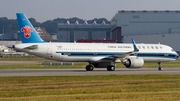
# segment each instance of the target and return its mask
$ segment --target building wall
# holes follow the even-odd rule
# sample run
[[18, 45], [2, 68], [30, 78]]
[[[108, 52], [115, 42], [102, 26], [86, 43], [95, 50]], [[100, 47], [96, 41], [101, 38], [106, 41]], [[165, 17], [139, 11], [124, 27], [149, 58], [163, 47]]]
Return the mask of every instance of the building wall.
[[[121, 38], [126, 35], [131, 35], [148, 34], [152, 34], [163, 33], [161, 34], [168, 33], [174, 33], [174, 31], [179, 32], [180, 22], [180, 11], [118, 11], [112, 19], [111, 21], [112, 29], [111, 31], [119, 27], [121, 27]], [[114, 32], [114, 34], [119, 35], [120, 35], [120, 32]], [[122, 39], [115, 38], [120, 42]], [[118, 37], [120, 36], [116, 36]]]
[[21, 44], [23, 42], [21, 41], [2, 41], [1, 39], [0, 44], [6, 46], [11, 46], [17, 44]]
[[117, 40], [118, 43], [122, 42], [121, 37], [122, 37], [121, 33], [122, 33], [121, 27], [117, 27], [113, 29], [112, 32], [112, 38], [113, 40]]
[[57, 33], [57, 37], [59, 42], [69, 42], [70, 41], [68, 37], [70, 33], [69, 31], [61, 31], [61, 33]]
[[77, 41], [79, 39], [89, 39], [88, 32], [89, 31], [75, 31], [74, 34], [74, 40]]
[[136, 43], [152, 43], [159, 44], [157, 43], [168, 45], [174, 49], [175, 51], [180, 52], [180, 39], [179, 41], [180, 37], [180, 33], [174, 33], [170, 34], [152, 34], [136, 35], [127, 35], [123, 37], [123, 42], [126, 43], [131, 43], [131, 39], [134, 39]]
[[106, 31], [93, 31], [92, 34], [92, 39], [106, 39]]
[[79, 39], [88, 39], [92, 40], [95, 39], [111, 39], [111, 28], [110, 24], [104, 24], [106, 25], [100, 24], [87, 24], [89, 25], [81, 24], [58, 24], [58, 32], [57, 34], [59, 43], [60, 42], [73, 42], [78, 40]]

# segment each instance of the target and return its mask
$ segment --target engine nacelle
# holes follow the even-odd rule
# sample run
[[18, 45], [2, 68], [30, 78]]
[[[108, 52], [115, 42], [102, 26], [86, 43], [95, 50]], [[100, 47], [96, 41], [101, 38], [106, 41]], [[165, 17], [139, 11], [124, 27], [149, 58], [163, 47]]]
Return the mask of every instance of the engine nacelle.
[[125, 61], [124, 64], [126, 67], [127, 68], [141, 68], [144, 64], [144, 60], [142, 58], [138, 57], [131, 57]]

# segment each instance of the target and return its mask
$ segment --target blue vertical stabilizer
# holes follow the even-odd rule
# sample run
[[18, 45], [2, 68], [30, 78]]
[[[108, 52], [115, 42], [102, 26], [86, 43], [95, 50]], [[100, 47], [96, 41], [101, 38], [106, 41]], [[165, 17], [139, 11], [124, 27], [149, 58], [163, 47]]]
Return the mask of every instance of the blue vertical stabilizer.
[[21, 13], [16, 13], [19, 27], [20, 34], [22, 42], [23, 43], [45, 43], [45, 41], [41, 39], [41, 38], [36, 31], [32, 25], [29, 21], [27, 17], [26, 18], [25, 14]]

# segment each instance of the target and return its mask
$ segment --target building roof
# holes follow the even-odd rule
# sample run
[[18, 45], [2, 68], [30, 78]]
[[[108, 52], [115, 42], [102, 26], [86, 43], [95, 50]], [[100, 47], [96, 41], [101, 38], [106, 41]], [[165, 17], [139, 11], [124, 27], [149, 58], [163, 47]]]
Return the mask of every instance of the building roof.
[[157, 10], [152, 11], [148, 10], [136, 11], [134, 10], [130, 11], [126, 10], [122, 10], [117, 12], [118, 13], [180, 13], [180, 11], [178, 10], [174, 11], [168, 10], [163, 11]]

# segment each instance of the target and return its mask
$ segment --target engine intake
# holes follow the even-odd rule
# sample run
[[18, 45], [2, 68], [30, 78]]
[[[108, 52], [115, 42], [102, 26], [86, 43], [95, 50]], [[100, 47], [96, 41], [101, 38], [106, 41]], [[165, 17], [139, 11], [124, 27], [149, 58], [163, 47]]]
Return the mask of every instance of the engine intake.
[[144, 60], [142, 58], [138, 57], [131, 57], [125, 61], [124, 64], [126, 67], [127, 68], [141, 68], [144, 64]]

